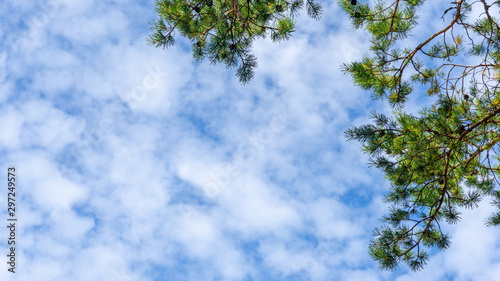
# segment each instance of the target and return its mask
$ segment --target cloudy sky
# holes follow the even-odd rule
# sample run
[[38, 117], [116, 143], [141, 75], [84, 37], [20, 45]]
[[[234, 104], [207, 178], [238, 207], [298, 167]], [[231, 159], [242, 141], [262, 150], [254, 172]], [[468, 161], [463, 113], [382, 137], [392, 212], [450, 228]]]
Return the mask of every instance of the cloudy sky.
[[[452, 246], [448, 251], [433, 254], [427, 268], [414, 274], [403, 267], [394, 272], [381, 271], [366, 253], [371, 234], [388, 208], [381, 201], [389, 186], [380, 172], [367, 166], [367, 156], [360, 152], [358, 143], [346, 141], [342, 132], [350, 126], [367, 123], [369, 111], [391, 112], [385, 101], [371, 101], [370, 94], [352, 86], [351, 79], [340, 72], [340, 65], [361, 57], [369, 42], [365, 32], [353, 31], [338, 5], [323, 0], [325, 13], [319, 22], [302, 15], [297, 18], [297, 31], [290, 40], [277, 45], [265, 39], [255, 42], [254, 49], [259, 65], [254, 79], [246, 86], [240, 86], [232, 69], [193, 62], [189, 42], [179, 37], [174, 47], [164, 50], [145, 45], [150, 23], [154, 18], [154, 1], [123, 0], [109, 1], [75, 0], [1, 1], [0, 96], [0, 155], [2, 186], [6, 186], [7, 167], [17, 167], [17, 274], [10, 274], [4, 262], [0, 271], [0, 280], [72, 281], [235, 280], [399, 280], [498, 280], [500, 269], [500, 229], [484, 227], [484, 218], [493, 211], [487, 201], [476, 210], [463, 212], [461, 223], [445, 228], [453, 235]], [[423, 25], [414, 33], [424, 37], [443, 24], [434, 1], [425, 5], [420, 12]], [[0, 232], [0, 252], [6, 259], [8, 234], [4, 226]], [[415, 110], [427, 102], [416, 93], [408, 103], [408, 110]], [[0, 194], [2, 216], [6, 225], [7, 191], [5, 187]]]

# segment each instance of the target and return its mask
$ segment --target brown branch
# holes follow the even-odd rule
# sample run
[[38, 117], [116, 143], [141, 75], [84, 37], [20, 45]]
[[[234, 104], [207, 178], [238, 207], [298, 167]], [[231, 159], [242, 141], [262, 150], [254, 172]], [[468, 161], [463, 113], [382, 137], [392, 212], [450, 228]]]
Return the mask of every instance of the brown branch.
[[239, 0], [232, 0], [232, 5], [233, 9], [229, 12], [232, 13], [236, 13], [241, 24], [243, 25], [244, 23], [243, 17], [240, 10], [239, 5]]
[[434, 34], [425, 41], [420, 44], [407, 56], [406, 60], [399, 70], [398, 71], [400, 72], [399, 76], [399, 80], [401, 80], [403, 71], [411, 60], [412, 60], [416, 53], [435, 38], [449, 30], [458, 21], [460, 17], [460, 14], [461, 6], [464, 0], [461, 0], [456, 2], [457, 3], [457, 7], [456, 8], [457, 12], [454, 19], [452, 21], [447, 27], [438, 32]]

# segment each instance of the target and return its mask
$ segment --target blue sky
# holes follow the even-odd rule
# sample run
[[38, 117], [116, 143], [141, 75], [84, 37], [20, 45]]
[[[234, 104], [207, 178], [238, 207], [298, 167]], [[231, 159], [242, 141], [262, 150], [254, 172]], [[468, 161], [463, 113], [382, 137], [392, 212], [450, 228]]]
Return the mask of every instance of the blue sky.
[[[150, 23], [154, 17], [154, 1], [116, 1], [68, 0], [30, 1], [20, 0], [1, 2], [0, 97], [0, 154], [3, 172], [10, 165], [17, 166], [19, 187], [18, 272], [12, 277], [4, 263], [0, 272], [0, 280], [92, 280], [115, 281], [198, 280], [398, 280], [497, 280], [500, 269], [500, 229], [485, 227], [483, 221], [493, 210], [486, 200], [475, 211], [464, 211], [460, 224], [446, 227], [453, 238], [450, 250], [433, 255], [424, 271], [413, 273], [403, 267], [394, 272], [381, 271], [366, 253], [371, 234], [388, 208], [381, 201], [389, 186], [379, 171], [367, 167], [367, 159], [356, 142], [346, 142], [342, 132], [350, 126], [367, 123], [370, 109], [390, 113], [387, 102], [370, 100], [370, 94], [352, 86], [351, 79], [340, 72], [341, 64], [361, 57], [369, 42], [364, 31], [353, 31], [336, 3], [324, 3], [324, 17], [318, 22], [303, 14], [297, 18], [297, 31], [290, 40], [277, 45], [267, 40], [256, 41], [253, 48], [258, 60], [255, 78], [246, 86], [240, 86], [232, 70], [206, 63], [196, 64], [192, 58], [189, 43], [179, 36], [174, 47], [164, 50], [145, 45]], [[425, 36], [444, 23], [435, 12], [438, 0], [421, 7], [421, 25], [414, 34]], [[415, 112], [428, 101], [415, 92], [408, 104], [408, 110]], [[6, 229], [0, 232], [0, 253], [7, 254]], [[0, 202], [6, 202], [6, 192], [0, 192]]]

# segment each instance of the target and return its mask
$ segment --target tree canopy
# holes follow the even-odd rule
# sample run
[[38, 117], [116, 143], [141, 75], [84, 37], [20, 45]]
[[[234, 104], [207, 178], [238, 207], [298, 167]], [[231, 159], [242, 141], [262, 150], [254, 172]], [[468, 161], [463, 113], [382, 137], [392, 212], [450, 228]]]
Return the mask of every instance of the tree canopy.
[[[386, 225], [375, 230], [374, 237], [370, 246], [370, 254], [384, 269], [394, 269], [401, 260], [415, 270], [422, 268], [428, 259], [425, 248], [436, 247], [443, 250], [450, 246], [450, 236], [442, 231], [441, 222], [456, 223], [460, 218], [460, 208], [475, 208], [483, 197], [491, 196], [495, 205], [500, 208], [500, 194], [497, 177], [500, 173], [498, 146], [500, 139], [500, 91], [500, 29], [498, 20], [500, 1], [455, 1], [441, 13], [447, 24], [443, 29], [432, 31], [425, 40], [416, 46], [405, 46], [405, 39], [417, 22], [417, 12], [423, 1], [408, 0], [377, 4], [373, 7], [360, 5], [353, 9], [343, 5], [356, 28], [363, 26], [372, 36], [371, 53], [359, 61], [344, 65], [344, 70], [352, 76], [355, 84], [373, 93], [374, 98], [386, 98], [394, 107], [393, 115], [389, 116], [372, 112], [373, 124], [350, 128], [345, 132], [348, 139], [361, 141], [365, 152], [371, 156], [370, 164], [382, 170], [391, 184], [391, 190], [384, 199], [391, 205], [390, 214], [384, 218]], [[421, 109], [417, 116], [404, 112], [404, 105], [408, 95], [416, 91], [424, 91], [435, 101], [430, 107]], [[500, 211], [487, 218], [486, 225], [500, 225]]]
[[[392, 187], [385, 197], [391, 212], [383, 218], [384, 226], [376, 229], [368, 252], [383, 268], [392, 270], [401, 262], [405, 263], [413, 270], [421, 269], [429, 259], [425, 249], [434, 248], [442, 250], [450, 247], [450, 237], [440, 227], [443, 222], [454, 224], [460, 220], [460, 211], [464, 208], [475, 208], [484, 197], [491, 197], [491, 203], [500, 209], [500, 192], [498, 188], [500, 171], [498, 150], [500, 139], [500, 30], [499, 21], [500, 1], [477, 0], [473, 1], [458, 0], [450, 3], [441, 11], [435, 11], [446, 24], [442, 29], [429, 31], [426, 38], [416, 45], [411, 45], [407, 39], [416, 25], [423, 0], [401, 0], [379, 1], [372, 7], [364, 1], [339, 0], [338, 4], [343, 8], [355, 28], [364, 28], [371, 36], [371, 46], [362, 59], [342, 66], [345, 73], [351, 75], [355, 84], [372, 93], [374, 99], [385, 99], [393, 106], [393, 113], [389, 116], [372, 112], [373, 123], [345, 130], [346, 139], [360, 141], [365, 152], [370, 155], [370, 164], [382, 170]], [[156, 8], [161, 18], [154, 22], [150, 43], [156, 46], [166, 47], [173, 44], [175, 30], [193, 41], [193, 55], [198, 60], [208, 58], [212, 64], [221, 62], [230, 67], [239, 65], [237, 74], [241, 82], [246, 83], [252, 78], [257, 59], [249, 52], [254, 39], [268, 35], [275, 41], [289, 39], [295, 27], [294, 16], [305, 5], [310, 16], [319, 18], [322, 9], [315, 1], [242, 0], [159, 0]], [[431, 106], [421, 109], [417, 115], [405, 112], [405, 103], [413, 92], [425, 92], [432, 102]], [[486, 225], [500, 226], [500, 210], [486, 219]]]
[[253, 76], [257, 61], [255, 56], [251, 52], [251, 46], [253, 41], [258, 38], [265, 38], [267, 34], [275, 42], [288, 39], [295, 30], [294, 18], [305, 5], [309, 16], [318, 19], [321, 14], [321, 6], [313, 0], [198, 0], [157, 0], [156, 5], [156, 10], [160, 18], [153, 22], [152, 33], [149, 38], [149, 44], [164, 48], [173, 45], [175, 41], [174, 37], [176, 29], [183, 36], [188, 38], [193, 42], [192, 47], [193, 56], [198, 62], [206, 58], [213, 64], [222, 63], [231, 68], [238, 66], [237, 75], [243, 84], [247, 83]]

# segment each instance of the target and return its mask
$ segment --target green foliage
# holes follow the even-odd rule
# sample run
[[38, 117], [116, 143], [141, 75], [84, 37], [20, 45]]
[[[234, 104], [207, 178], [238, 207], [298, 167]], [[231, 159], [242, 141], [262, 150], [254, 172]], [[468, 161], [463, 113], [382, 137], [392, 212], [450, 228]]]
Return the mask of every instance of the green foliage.
[[[418, 45], [409, 45], [407, 39], [415, 26], [423, 0], [404, 0], [378, 1], [372, 8], [364, 1], [338, 0], [355, 28], [364, 28], [371, 36], [370, 50], [361, 60], [344, 65], [343, 70], [352, 77], [355, 84], [372, 93], [374, 99], [386, 99], [393, 107], [392, 117], [372, 112], [373, 124], [352, 127], [345, 132], [347, 139], [361, 141], [364, 152], [370, 154], [370, 164], [383, 172], [392, 185], [384, 200], [390, 205], [390, 213], [382, 219], [385, 224], [375, 230], [369, 253], [385, 269], [395, 269], [401, 261], [414, 270], [421, 269], [429, 259], [426, 249], [433, 248], [444, 250], [450, 246], [450, 236], [441, 229], [442, 222], [454, 224], [460, 221], [460, 210], [475, 208], [484, 197], [492, 197], [492, 202], [499, 210], [486, 219], [486, 225], [500, 226], [500, 195], [497, 177], [500, 173], [498, 149], [500, 140], [500, 31], [499, 21], [500, 1], [473, 1], [457, 0], [441, 11], [446, 24], [445, 28], [433, 31]], [[153, 25], [149, 43], [157, 47], [168, 47], [174, 44], [175, 30], [191, 40], [193, 55], [198, 62], [208, 58], [212, 64], [222, 63], [229, 67], [239, 67], [236, 73], [242, 83], [248, 83], [258, 62], [250, 51], [252, 43], [255, 39], [269, 35], [274, 42], [289, 39], [295, 28], [294, 16], [305, 6], [310, 17], [319, 18], [321, 11], [320, 5], [312, 0], [158, 0], [155, 8], [160, 17]], [[425, 92], [435, 102], [415, 115], [405, 112], [404, 107], [409, 95], [417, 90]], [[476, 18], [468, 18], [474, 8]]]
[[[473, 208], [485, 197], [493, 197], [492, 203], [500, 209], [500, 193], [497, 180], [500, 170], [498, 151], [500, 136], [500, 56], [500, 30], [498, 19], [500, 1], [477, 1], [470, 3], [464, 0], [452, 2], [449, 9], [443, 11], [443, 19], [448, 11], [452, 11], [446, 28], [437, 30], [419, 45], [403, 48], [410, 31], [417, 23], [417, 11], [423, 1], [397, 0], [388, 2], [380, 1], [373, 7], [359, 4], [355, 7], [339, 1], [356, 28], [364, 27], [372, 36], [371, 54], [364, 56], [362, 60], [343, 65], [344, 71], [352, 76], [355, 84], [373, 93], [373, 97], [387, 99], [394, 108], [393, 117], [372, 112], [373, 124], [352, 127], [345, 132], [348, 139], [363, 142], [363, 151], [370, 155], [370, 164], [382, 170], [391, 184], [391, 189], [384, 199], [391, 206], [390, 214], [382, 218], [386, 225], [375, 230], [369, 253], [385, 269], [393, 270], [402, 261], [414, 270], [422, 269], [428, 259], [427, 248], [447, 249], [450, 245], [450, 236], [442, 231], [441, 225], [443, 221], [453, 224], [460, 220], [460, 209]], [[422, 109], [416, 116], [404, 112], [404, 106], [408, 97], [414, 90], [424, 88], [435, 101], [433, 105]], [[486, 225], [500, 225], [500, 211], [487, 218]], [[469, 21], [467, 17], [472, 8], [483, 9], [480, 17]]]
[[174, 45], [175, 30], [193, 42], [192, 47], [193, 55], [197, 62], [207, 59], [213, 64], [222, 63], [231, 68], [238, 66], [237, 75], [241, 83], [246, 84], [253, 76], [257, 61], [255, 56], [251, 54], [251, 45], [254, 40], [269, 35], [273, 42], [288, 40], [295, 29], [294, 18], [300, 9], [306, 7], [308, 15], [318, 20], [321, 14], [321, 6], [313, 0], [158, 0], [155, 6], [160, 19], [154, 21], [151, 28], [153, 32], [148, 39], [150, 45], [165, 48]]

